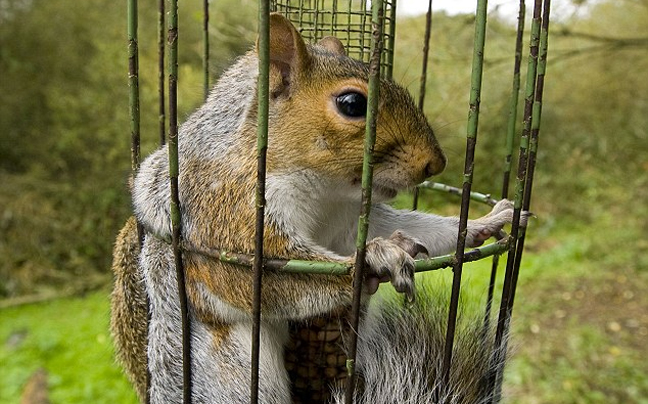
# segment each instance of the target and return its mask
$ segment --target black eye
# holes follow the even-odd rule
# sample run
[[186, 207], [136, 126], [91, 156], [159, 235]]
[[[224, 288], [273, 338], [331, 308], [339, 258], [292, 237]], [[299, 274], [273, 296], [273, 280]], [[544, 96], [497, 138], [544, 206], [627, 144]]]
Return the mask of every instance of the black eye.
[[357, 92], [349, 92], [340, 95], [336, 97], [336, 105], [340, 113], [348, 117], [356, 118], [365, 116], [367, 107], [367, 100], [364, 95]]

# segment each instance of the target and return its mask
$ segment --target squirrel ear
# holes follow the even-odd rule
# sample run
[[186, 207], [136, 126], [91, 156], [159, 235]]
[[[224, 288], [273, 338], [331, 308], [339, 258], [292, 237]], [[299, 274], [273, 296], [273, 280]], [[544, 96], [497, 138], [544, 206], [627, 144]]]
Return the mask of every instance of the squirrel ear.
[[318, 45], [331, 52], [338, 55], [342, 56], [346, 56], [346, 51], [342, 43], [338, 38], [331, 36], [327, 36], [319, 40]]
[[[270, 92], [275, 97], [287, 90], [290, 86], [296, 74], [306, 69], [310, 57], [305, 44], [301, 36], [297, 31], [291, 22], [279, 13], [270, 13], [270, 35], [269, 42], [270, 64]], [[257, 40], [257, 53], [258, 51], [258, 38]]]

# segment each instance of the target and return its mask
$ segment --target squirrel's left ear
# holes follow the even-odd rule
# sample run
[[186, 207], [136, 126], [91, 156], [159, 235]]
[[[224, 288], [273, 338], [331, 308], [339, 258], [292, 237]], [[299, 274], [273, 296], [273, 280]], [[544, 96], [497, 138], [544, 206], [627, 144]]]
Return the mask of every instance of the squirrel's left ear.
[[317, 44], [330, 52], [336, 54], [340, 56], [345, 56], [346, 52], [344, 46], [340, 40], [335, 37], [331, 36], [327, 36], [320, 40]]
[[[270, 35], [269, 42], [270, 64], [270, 93], [274, 98], [289, 90], [297, 75], [308, 68], [310, 61], [310, 56], [308, 52], [304, 41], [291, 22], [279, 13], [270, 13]], [[257, 54], [258, 52], [258, 38], [257, 40]]]

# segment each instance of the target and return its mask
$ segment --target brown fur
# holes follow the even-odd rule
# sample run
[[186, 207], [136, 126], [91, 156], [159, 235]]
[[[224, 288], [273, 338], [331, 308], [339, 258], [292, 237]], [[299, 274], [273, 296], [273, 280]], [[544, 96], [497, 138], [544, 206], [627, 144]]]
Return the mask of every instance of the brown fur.
[[146, 393], [147, 361], [146, 357], [147, 319], [148, 306], [141, 273], [139, 269], [138, 260], [140, 249], [135, 218], [131, 217], [127, 221], [117, 238], [113, 252], [113, 263], [112, 267], [115, 277], [114, 287], [111, 298], [111, 331], [115, 344], [117, 357], [122, 364], [139, 397], [143, 402]]

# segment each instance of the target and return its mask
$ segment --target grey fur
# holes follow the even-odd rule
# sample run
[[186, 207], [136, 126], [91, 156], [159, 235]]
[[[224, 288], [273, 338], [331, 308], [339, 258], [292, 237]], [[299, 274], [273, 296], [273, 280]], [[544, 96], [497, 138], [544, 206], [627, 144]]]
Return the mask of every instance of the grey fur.
[[[504, 366], [504, 357], [491, 362], [494, 356], [492, 330], [482, 329], [482, 318], [474, 314], [460, 313], [457, 328], [459, 332], [455, 337], [453, 360], [449, 385], [441, 384], [447, 320], [447, 297], [440, 296], [438, 292], [426, 287], [418, 294], [416, 303], [404, 306], [402, 301], [391, 298], [378, 298], [372, 301], [360, 327], [357, 360], [357, 368], [362, 387], [356, 395], [354, 404], [435, 404], [439, 403], [456, 404], [487, 404], [493, 396], [488, 384], [490, 375]], [[342, 389], [338, 388], [333, 402], [340, 404], [344, 402]]]

